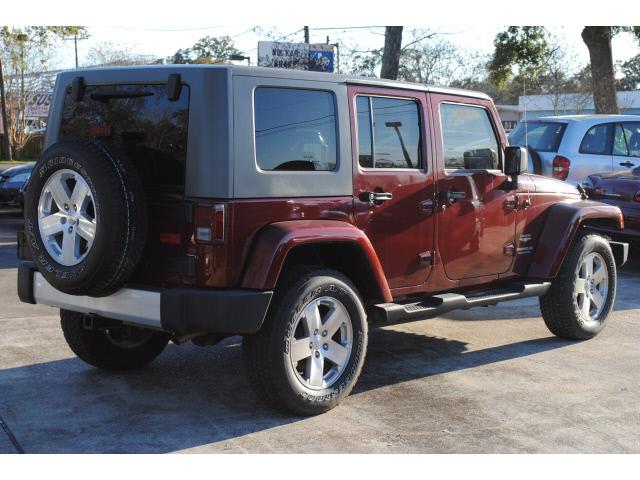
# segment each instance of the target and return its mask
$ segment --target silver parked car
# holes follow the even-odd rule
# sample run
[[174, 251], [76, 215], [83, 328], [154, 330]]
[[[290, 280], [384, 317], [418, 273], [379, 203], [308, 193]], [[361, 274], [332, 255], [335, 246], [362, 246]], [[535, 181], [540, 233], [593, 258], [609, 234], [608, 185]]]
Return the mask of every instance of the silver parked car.
[[509, 136], [510, 145], [526, 146], [529, 150], [529, 171], [577, 184], [590, 174], [598, 172], [630, 170], [640, 165], [640, 115], [568, 115], [544, 117], [519, 122]]

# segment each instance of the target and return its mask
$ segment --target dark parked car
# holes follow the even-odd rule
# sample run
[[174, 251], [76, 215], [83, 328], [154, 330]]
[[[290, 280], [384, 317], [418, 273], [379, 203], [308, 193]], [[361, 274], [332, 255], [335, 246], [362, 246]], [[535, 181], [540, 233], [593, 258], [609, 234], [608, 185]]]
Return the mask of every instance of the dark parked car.
[[590, 198], [619, 207], [623, 213], [624, 223], [624, 229], [620, 231], [616, 229], [604, 229], [610, 236], [630, 242], [636, 252], [640, 254], [640, 166], [632, 170], [617, 172], [606, 172], [593, 174], [585, 178], [583, 185]]
[[17, 166], [5, 170], [0, 173], [0, 207], [4, 206], [17, 207], [22, 209], [23, 205], [24, 193], [34, 166], [35, 162]]
[[551, 332], [565, 339], [582, 340], [594, 337], [604, 326], [615, 299], [617, 266], [625, 262], [628, 244], [611, 241], [591, 229], [599, 224], [622, 228], [622, 213], [618, 207], [588, 200], [571, 184], [528, 173], [525, 148], [509, 146], [492, 100], [483, 93], [390, 81], [288, 70], [225, 66], [192, 65], [78, 70], [59, 74], [50, 112], [45, 147], [26, 194], [25, 231], [18, 244], [23, 262], [17, 275], [20, 300], [60, 308], [62, 330], [71, 349], [85, 362], [103, 369], [124, 370], [145, 366], [171, 342], [211, 345], [228, 335], [243, 335], [243, 354], [250, 380], [259, 397], [286, 411], [302, 414], [322, 413], [338, 404], [354, 387], [366, 356], [369, 327], [429, 318], [451, 311], [538, 295], [543, 318]]

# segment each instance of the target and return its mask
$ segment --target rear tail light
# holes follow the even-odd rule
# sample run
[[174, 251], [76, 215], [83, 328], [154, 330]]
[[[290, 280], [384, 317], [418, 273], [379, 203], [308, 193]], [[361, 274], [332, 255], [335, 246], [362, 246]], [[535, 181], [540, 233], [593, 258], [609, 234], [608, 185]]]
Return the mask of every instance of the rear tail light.
[[196, 241], [204, 243], [223, 243], [225, 238], [225, 208], [224, 204], [216, 204], [214, 205], [198, 205], [196, 209]]
[[636, 202], [640, 202], [640, 190], [638, 191], [634, 194], [633, 200]]
[[553, 177], [560, 180], [566, 180], [569, 174], [571, 162], [568, 158], [558, 155], [553, 160]]

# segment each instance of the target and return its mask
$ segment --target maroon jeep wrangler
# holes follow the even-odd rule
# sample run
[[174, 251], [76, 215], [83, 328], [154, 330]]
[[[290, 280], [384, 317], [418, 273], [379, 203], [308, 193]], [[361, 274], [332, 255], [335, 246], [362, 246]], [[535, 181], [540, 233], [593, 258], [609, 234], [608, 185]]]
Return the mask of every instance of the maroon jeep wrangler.
[[543, 320], [554, 334], [574, 341], [593, 337], [602, 329], [615, 301], [617, 267], [626, 261], [628, 246], [597, 235], [595, 227], [624, 228], [618, 207], [587, 200], [584, 194], [566, 183], [526, 173], [527, 155], [520, 147], [509, 147], [491, 99], [481, 93], [390, 81], [294, 71], [227, 66], [161, 66], [81, 70], [58, 75], [44, 153], [34, 169], [26, 195], [25, 230], [19, 239], [19, 255], [25, 261], [19, 270], [18, 288], [21, 301], [60, 307], [62, 330], [71, 349], [88, 364], [107, 369], [130, 369], [150, 363], [170, 342], [211, 345], [230, 335], [242, 335], [245, 366], [259, 395], [277, 407], [299, 414], [316, 414], [334, 407], [351, 391], [364, 364], [369, 326], [426, 319], [451, 311], [539, 295]]

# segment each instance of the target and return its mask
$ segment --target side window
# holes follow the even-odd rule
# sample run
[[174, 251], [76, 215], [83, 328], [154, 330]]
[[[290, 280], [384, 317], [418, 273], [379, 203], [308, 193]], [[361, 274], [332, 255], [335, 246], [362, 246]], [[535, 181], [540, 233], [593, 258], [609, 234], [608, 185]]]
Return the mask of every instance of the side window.
[[628, 156], [628, 152], [627, 145], [625, 137], [625, 133], [621, 125], [617, 124], [615, 127], [615, 130], [613, 144], [613, 155], [624, 156]]
[[624, 131], [627, 144], [628, 148], [628, 155], [635, 157], [640, 157], [640, 123], [624, 123]]
[[256, 159], [259, 169], [273, 171], [328, 171], [335, 170], [337, 161], [336, 126], [336, 115], [333, 95], [330, 92], [287, 88], [262, 87], [255, 90], [255, 133]]
[[420, 168], [422, 163], [421, 152], [421, 132], [419, 106], [416, 100], [380, 97], [358, 96], [356, 102], [358, 129], [359, 164], [366, 168]]
[[580, 153], [589, 154], [608, 155], [612, 151], [609, 145], [609, 141], [611, 137], [613, 125], [611, 124], [600, 124], [590, 128], [585, 135], [581, 143], [579, 150]]
[[443, 103], [440, 107], [445, 168], [450, 169], [500, 169], [499, 144], [492, 126], [488, 111], [484, 108], [475, 106]]

